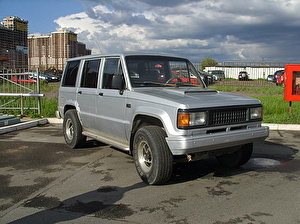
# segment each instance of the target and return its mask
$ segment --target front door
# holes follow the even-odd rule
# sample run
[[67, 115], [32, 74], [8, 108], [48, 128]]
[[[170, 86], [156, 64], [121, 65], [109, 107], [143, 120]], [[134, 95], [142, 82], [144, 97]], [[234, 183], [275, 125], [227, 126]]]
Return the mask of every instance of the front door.
[[97, 102], [97, 127], [101, 134], [113, 139], [117, 141], [126, 142], [125, 125], [124, 114], [125, 116], [125, 109], [126, 91], [121, 90], [117, 88], [113, 85], [113, 80], [118, 76], [124, 80], [124, 75], [122, 67], [120, 58], [106, 58], [104, 64], [102, 78], [101, 87], [99, 90]]

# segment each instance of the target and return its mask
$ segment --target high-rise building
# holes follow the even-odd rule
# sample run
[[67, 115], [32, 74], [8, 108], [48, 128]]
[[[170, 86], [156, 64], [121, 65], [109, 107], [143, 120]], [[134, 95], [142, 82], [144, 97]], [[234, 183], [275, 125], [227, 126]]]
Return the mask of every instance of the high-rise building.
[[65, 30], [60, 31], [52, 32], [51, 35], [35, 36], [28, 36], [28, 42], [29, 50], [28, 63], [29, 69], [41, 68], [39, 69], [44, 70], [51, 68], [54, 68], [58, 70], [63, 70], [65, 64], [67, 59], [79, 56], [90, 55], [92, 50], [86, 49], [86, 45], [77, 41], [77, 34], [71, 31]]
[[6, 17], [0, 24], [0, 70], [6, 69], [10, 69], [19, 70], [27, 69], [28, 65], [28, 46], [27, 42], [28, 28], [28, 21], [21, 19], [18, 17]]

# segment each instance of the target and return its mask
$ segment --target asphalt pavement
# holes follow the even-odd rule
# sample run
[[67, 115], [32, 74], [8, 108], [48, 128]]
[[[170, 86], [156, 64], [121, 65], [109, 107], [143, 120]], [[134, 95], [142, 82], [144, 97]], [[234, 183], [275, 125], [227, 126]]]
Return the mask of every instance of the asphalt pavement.
[[192, 224], [197, 223], [225, 224], [238, 223], [300, 223], [300, 195], [299, 191], [300, 179], [300, 131], [273, 130], [264, 142], [255, 144], [253, 156], [247, 164], [237, 169], [226, 169], [221, 167], [214, 158], [200, 161], [175, 165], [173, 175], [169, 183], [159, 186], [150, 186], [143, 183], [137, 175], [132, 158], [127, 154], [111, 147], [92, 140], [88, 141], [87, 147], [74, 150], [69, 148], [65, 143], [62, 134], [62, 125], [52, 123], [21, 130], [17, 130], [0, 135], [0, 223], [41, 223], [45, 224], [60, 223], [139, 223], [143, 224], [164, 223]]

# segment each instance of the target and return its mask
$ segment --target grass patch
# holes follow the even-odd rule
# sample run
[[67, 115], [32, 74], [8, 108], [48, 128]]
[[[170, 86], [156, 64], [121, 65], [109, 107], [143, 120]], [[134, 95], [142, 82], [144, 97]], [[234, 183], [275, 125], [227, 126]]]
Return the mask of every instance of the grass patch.
[[[5, 83], [2, 83], [0, 86], [0, 92], [3, 93], [29, 93], [30, 91], [29, 89], [33, 90], [34, 93], [37, 93], [37, 84], [27, 83], [19, 84], [15, 84], [5, 81]], [[44, 81], [40, 81], [40, 92], [42, 93], [60, 89], [59, 88], [59, 84], [58, 83], [48, 84]]]
[[209, 88], [215, 89], [220, 91], [231, 92], [235, 93], [249, 96], [260, 100], [264, 107], [264, 115], [263, 122], [266, 123], [291, 124], [300, 124], [300, 102], [292, 102], [292, 112], [290, 115], [289, 108], [289, 102], [285, 101], [283, 96], [284, 92], [284, 88], [276, 86], [261, 86], [257, 87], [249, 86], [210, 86]]
[[253, 96], [254, 98], [259, 99], [262, 103], [264, 107], [264, 115], [263, 122], [266, 123], [290, 124], [300, 124], [300, 102], [293, 102], [292, 105], [292, 112], [290, 115], [289, 108], [289, 102], [285, 101], [284, 102], [283, 96]]
[[[57, 97], [41, 97], [41, 114], [38, 114], [38, 111], [35, 109], [25, 109], [28, 108], [37, 108], [37, 97], [23, 97], [24, 106], [23, 104], [24, 112], [23, 114], [32, 118], [47, 117], [55, 117], [55, 111], [57, 110], [58, 102]], [[13, 108], [21, 108], [21, 97], [5, 96], [0, 96], [0, 105], [5, 105], [2, 107]], [[58, 92], [59, 87], [59, 83], [48, 84], [41, 80], [40, 87], [40, 93]], [[0, 92], [20, 93], [24, 91], [24, 89], [10, 83], [6, 83], [6, 85], [0, 85]], [[22, 113], [20, 109], [0, 109], [0, 113], [8, 114], [18, 116]], [[26, 86], [34, 90], [34, 94], [37, 92], [35, 83], [30, 85], [31, 86]]]
[[272, 86], [257, 86], [259, 87], [251, 86], [209, 86], [210, 89], [214, 89], [220, 91], [230, 92], [234, 92], [239, 93], [239, 92], [243, 93], [252, 94], [264, 95], [271, 96], [278, 95], [282, 96], [283, 94], [284, 89], [282, 87]]
[[[50, 98], [42, 97], [41, 98], [41, 114], [38, 114], [38, 111], [35, 109], [26, 109], [26, 107], [37, 107], [37, 98], [35, 97], [24, 97], [24, 102], [26, 102], [24, 106], [24, 115], [28, 116], [32, 118], [45, 117], [55, 117], [55, 112], [57, 109], [58, 104], [58, 100], [57, 97]], [[2, 109], [1, 111], [0, 109], [0, 113], [8, 114], [17, 116], [21, 114], [21, 110], [19, 109]], [[12, 107], [19, 108], [21, 107], [21, 103], [20, 98], [16, 97], [10, 97], [9, 100], [14, 100], [14, 102], [10, 103], [8, 107]], [[2, 98], [3, 100], [4, 98], [5, 97], [0, 97], [0, 103]], [[8, 99], [6, 96], [5, 100], [7, 101]]]
[[51, 84], [47, 84], [46, 82], [42, 81], [40, 85], [40, 92], [43, 93], [55, 90], [56, 91], [58, 91], [60, 86], [59, 83], [54, 83], [53, 85]]
[[41, 116], [46, 117], [55, 117], [55, 111], [57, 111], [58, 105], [58, 101], [57, 97], [53, 97], [55, 98], [42, 98], [41, 101]]

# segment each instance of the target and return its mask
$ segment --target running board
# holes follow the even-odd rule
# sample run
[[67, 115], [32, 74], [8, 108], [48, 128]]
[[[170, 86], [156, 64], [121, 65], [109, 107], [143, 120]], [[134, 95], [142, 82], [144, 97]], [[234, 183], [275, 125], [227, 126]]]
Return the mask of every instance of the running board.
[[82, 133], [83, 135], [94, 139], [104, 143], [112, 146], [125, 151], [129, 151], [129, 145], [119, 141], [112, 140], [112, 139], [97, 135], [87, 131], [83, 131]]

